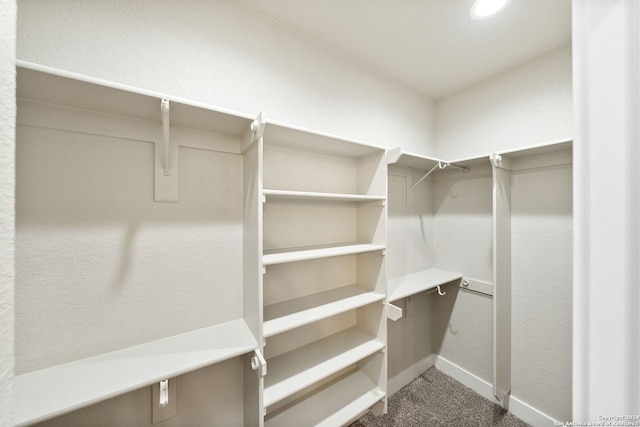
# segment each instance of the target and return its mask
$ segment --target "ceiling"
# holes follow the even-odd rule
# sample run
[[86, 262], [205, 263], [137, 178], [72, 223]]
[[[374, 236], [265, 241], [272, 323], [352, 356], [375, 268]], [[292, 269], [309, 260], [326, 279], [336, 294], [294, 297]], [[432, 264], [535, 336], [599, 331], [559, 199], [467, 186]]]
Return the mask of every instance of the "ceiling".
[[469, 10], [475, 0], [238, 0], [244, 4], [267, 16], [307, 39], [339, 52], [360, 64], [370, 68], [435, 99], [445, 96], [504, 70], [525, 62], [570, 42], [571, 34], [571, 0], [512, 0], [502, 12], [488, 19], [478, 21], [470, 19]]

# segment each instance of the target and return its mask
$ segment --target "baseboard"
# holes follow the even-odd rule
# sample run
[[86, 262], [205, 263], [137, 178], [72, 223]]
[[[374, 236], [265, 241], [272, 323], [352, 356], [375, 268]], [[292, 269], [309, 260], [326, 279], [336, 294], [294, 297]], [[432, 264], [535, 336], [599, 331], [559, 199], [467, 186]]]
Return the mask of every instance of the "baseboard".
[[[455, 379], [484, 397], [493, 402], [499, 403], [493, 395], [493, 386], [489, 383], [457, 365], [440, 356], [431, 355], [435, 358], [434, 364], [439, 370]], [[509, 396], [506, 407], [516, 416], [532, 426], [538, 427], [559, 425], [554, 419], [538, 410], [514, 396]]]
[[401, 388], [410, 383], [434, 365], [436, 355], [432, 353], [432, 354], [422, 359], [408, 368], [393, 377], [388, 379], [387, 386], [387, 392], [388, 396], [391, 396], [401, 389]]

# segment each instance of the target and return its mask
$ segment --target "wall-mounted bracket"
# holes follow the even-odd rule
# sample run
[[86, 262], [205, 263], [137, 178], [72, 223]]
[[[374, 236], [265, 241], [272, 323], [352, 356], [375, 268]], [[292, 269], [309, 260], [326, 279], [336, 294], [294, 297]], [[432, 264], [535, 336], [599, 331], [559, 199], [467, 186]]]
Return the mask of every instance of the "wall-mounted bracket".
[[163, 380], [152, 385], [152, 423], [157, 424], [175, 416], [177, 413], [177, 391], [176, 378], [172, 378]]
[[171, 172], [170, 151], [170, 105], [169, 100], [163, 99], [161, 101], [162, 132], [163, 136], [164, 155], [163, 158], [163, 173], [165, 176], [169, 176]]
[[505, 157], [504, 157], [500, 154], [496, 153], [492, 153], [490, 156], [490, 160], [493, 167], [496, 168], [511, 170], [512, 168], [512, 162], [511, 158]]
[[386, 314], [387, 318], [393, 321], [396, 321], [402, 317], [403, 313], [403, 312], [402, 308], [396, 306], [390, 303], [386, 303]]
[[460, 283], [460, 287], [466, 290], [484, 294], [486, 295], [493, 296], [493, 283], [478, 280], [466, 277], [463, 277]]
[[263, 378], [267, 373], [267, 363], [260, 350], [255, 350], [254, 355], [251, 359], [251, 367], [254, 371], [258, 378]]
[[177, 157], [178, 153], [178, 145], [171, 140], [170, 114], [170, 102], [166, 99], [162, 99], [160, 103], [161, 121], [161, 131], [155, 143], [155, 147], [154, 198], [156, 202], [178, 202], [179, 196], [179, 178]]
[[266, 125], [266, 121], [264, 113], [260, 113], [250, 124], [250, 129], [245, 134], [242, 140], [241, 152], [245, 152], [252, 144], [258, 141], [263, 137]]

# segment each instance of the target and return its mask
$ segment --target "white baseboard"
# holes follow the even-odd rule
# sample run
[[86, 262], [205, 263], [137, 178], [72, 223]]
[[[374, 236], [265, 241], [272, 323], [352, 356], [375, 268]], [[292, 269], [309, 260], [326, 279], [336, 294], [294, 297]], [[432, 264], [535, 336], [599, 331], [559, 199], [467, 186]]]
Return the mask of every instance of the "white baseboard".
[[432, 354], [421, 360], [388, 380], [387, 386], [388, 392], [388, 396], [391, 396], [401, 389], [401, 388], [410, 383], [434, 365], [436, 355], [432, 353]]
[[[459, 382], [470, 388], [479, 394], [493, 402], [500, 404], [493, 394], [493, 386], [488, 382], [455, 364], [439, 356], [435, 356], [435, 360], [434, 364], [439, 370], [455, 379]], [[554, 419], [531, 406], [514, 396], [509, 396], [506, 407], [513, 414], [527, 423], [535, 427], [553, 426], [558, 425]]]

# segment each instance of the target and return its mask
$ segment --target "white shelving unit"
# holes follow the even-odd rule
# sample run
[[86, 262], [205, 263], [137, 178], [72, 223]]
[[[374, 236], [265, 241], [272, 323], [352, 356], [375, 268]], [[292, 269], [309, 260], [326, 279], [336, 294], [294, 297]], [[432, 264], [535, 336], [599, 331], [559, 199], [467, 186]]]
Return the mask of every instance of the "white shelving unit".
[[[188, 147], [240, 155], [243, 136], [249, 131], [252, 118], [186, 100], [20, 61], [17, 70], [18, 126], [30, 129], [45, 129], [49, 132], [79, 137], [87, 136], [153, 143], [155, 155], [149, 159], [154, 165], [155, 194], [148, 196], [158, 202], [178, 202], [179, 147]], [[236, 357], [250, 357], [258, 347], [260, 323], [250, 312], [258, 312], [257, 282], [245, 281], [242, 293], [247, 316], [223, 321], [197, 329], [72, 361], [20, 374], [15, 377], [15, 424], [26, 425], [46, 420], [145, 386]], [[239, 412], [258, 413], [260, 409], [257, 402], [239, 408]], [[59, 285], [61, 295], [71, 295], [63, 279]], [[258, 387], [258, 381], [249, 377], [244, 386]], [[163, 101], [170, 106], [170, 113], [162, 115]], [[175, 283], [187, 293], [189, 283]], [[243, 313], [242, 306], [228, 312]], [[158, 309], [170, 309], [160, 301]], [[76, 320], [80, 323], [87, 319], [83, 317]], [[16, 328], [21, 332], [29, 328]]]
[[16, 376], [14, 380], [16, 401], [15, 410], [15, 425], [29, 425], [130, 391], [253, 351], [259, 346], [243, 319], [234, 321], [182, 334], [38, 371]]
[[265, 425], [309, 424], [314, 425], [324, 421], [333, 425], [344, 425], [373, 406], [383, 412], [386, 404], [386, 327], [384, 304], [386, 293], [384, 254], [386, 247], [386, 150], [266, 121], [264, 128], [262, 239], [263, 295], [263, 333], [268, 370], [264, 380]]

